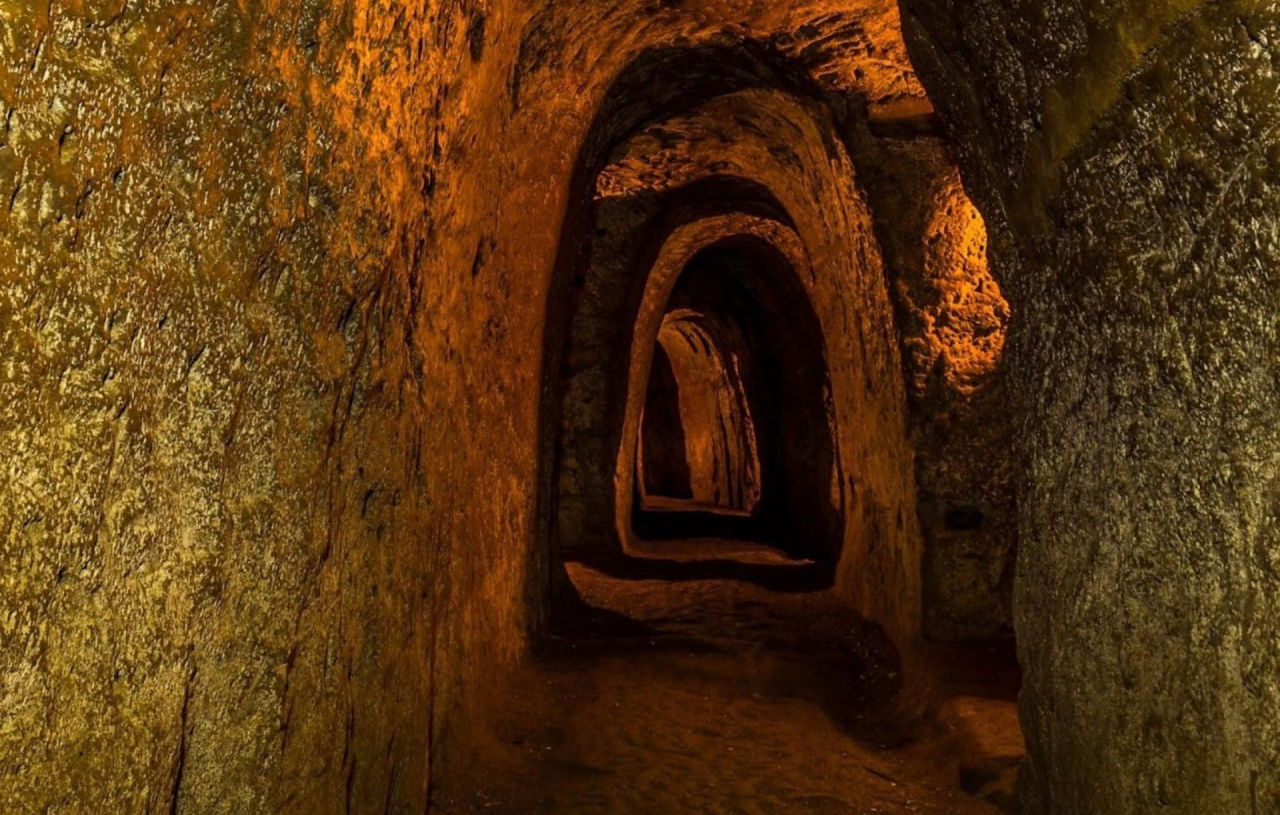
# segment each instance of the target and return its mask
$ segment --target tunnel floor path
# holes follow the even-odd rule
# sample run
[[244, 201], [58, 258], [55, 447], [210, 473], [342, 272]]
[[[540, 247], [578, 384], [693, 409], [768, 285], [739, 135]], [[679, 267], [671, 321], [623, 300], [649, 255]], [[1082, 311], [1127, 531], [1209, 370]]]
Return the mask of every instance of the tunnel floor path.
[[558, 637], [519, 678], [496, 712], [482, 747], [434, 790], [433, 810], [451, 813], [744, 813], [749, 815], [879, 813], [987, 813], [1014, 810], [1013, 779], [1023, 749], [1014, 708], [1018, 673], [1010, 655], [987, 649], [935, 648], [927, 656], [932, 714], [904, 719], [889, 699], [899, 684], [893, 655], [878, 635], [823, 591], [780, 591], [735, 579], [644, 580], [614, 578], [579, 564], [569, 564], [570, 575], [587, 605], [575, 616], [582, 625]]

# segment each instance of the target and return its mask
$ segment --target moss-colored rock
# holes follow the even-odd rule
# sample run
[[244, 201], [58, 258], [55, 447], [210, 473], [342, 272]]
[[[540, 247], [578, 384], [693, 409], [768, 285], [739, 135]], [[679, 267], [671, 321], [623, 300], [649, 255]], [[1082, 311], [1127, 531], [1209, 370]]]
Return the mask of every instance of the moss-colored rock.
[[907, 32], [919, 68], [961, 149], [962, 166], [1000, 247], [995, 268], [1014, 310], [1009, 369], [1021, 421], [1020, 554], [1015, 615], [1026, 681], [1021, 705], [1030, 754], [1023, 773], [1024, 803], [1031, 812], [1266, 812], [1280, 808], [1280, 711], [1276, 476], [1280, 462], [1276, 274], [1280, 264], [1280, 138], [1276, 64], [1280, 14], [1266, 3], [959, 3], [907, 0]]

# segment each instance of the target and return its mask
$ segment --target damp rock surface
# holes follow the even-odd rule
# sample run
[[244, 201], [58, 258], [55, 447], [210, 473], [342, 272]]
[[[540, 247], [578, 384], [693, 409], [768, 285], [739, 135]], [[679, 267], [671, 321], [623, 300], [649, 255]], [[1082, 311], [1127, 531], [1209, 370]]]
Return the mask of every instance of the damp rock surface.
[[1273, 216], [1280, 201], [1280, 126], [1276, 66], [1280, 14], [1271, 3], [1131, 2], [952, 3], [947, 0], [905, 0], [904, 25], [915, 62], [954, 139], [966, 182], [992, 230], [993, 268], [1014, 313], [1006, 364], [1020, 425], [1019, 558], [1014, 613], [1026, 682], [1021, 703], [1030, 754], [1022, 776], [1024, 805], [1033, 812], [1266, 812], [1280, 808], [1280, 640], [1277, 636], [1277, 468], [1280, 464], [1277, 315], [1280, 234]]

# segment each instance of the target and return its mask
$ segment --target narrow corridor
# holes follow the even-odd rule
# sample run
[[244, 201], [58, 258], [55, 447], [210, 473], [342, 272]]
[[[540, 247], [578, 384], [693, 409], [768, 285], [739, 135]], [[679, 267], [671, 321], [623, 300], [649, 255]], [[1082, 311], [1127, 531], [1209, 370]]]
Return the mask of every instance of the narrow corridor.
[[747, 814], [1280, 815], [1280, 0], [299, 0], [15, 0], [0, 12], [0, 815]]

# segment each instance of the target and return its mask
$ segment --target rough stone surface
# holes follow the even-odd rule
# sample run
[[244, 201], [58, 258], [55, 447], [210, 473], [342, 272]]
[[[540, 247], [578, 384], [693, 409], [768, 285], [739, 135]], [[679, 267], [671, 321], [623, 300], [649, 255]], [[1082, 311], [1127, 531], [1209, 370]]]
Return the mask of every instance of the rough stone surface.
[[890, 276], [907, 377], [913, 443], [916, 450], [917, 507], [924, 539], [924, 623], [926, 635], [937, 640], [992, 640], [1011, 636], [1016, 519], [1009, 413], [1003, 355], [1010, 310], [988, 267], [986, 225], [966, 194], [946, 143], [932, 132], [878, 135], [869, 129], [857, 134], [855, 153]]
[[1268, 812], [1280, 809], [1280, 666], [1277, 473], [1280, 461], [1276, 272], [1280, 267], [1280, 95], [1277, 88], [1280, 10], [1266, 2], [963, 2], [906, 0], [906, 26], [913, 56], [959, 147], [967, 183], [992, 228], [995, 270], [1014, 313], [1007, 365], [1018, 414], [1020, 548], [1015, 613], [1025, 684], [1021, 704], [1030, 752], [1022, 777], [1024, 804], [1033, 813]]
[[[518, 552], [522, 525], [499, 494], [481, 512], [458, 514], [488, 467], [497, 479], [497, 433], [475, 434], [468, 472], [444, 468], [458, 438], [486, 425], [456, 350], [472, 342], [432, 321], [456, 308], [471, 261], [448, 263], [444, 169], [467, 139], [463, 112], [480, 84], [465, 38], [474, 8], [443, 4], [150, 2], [11, 4], [0, 6], [0, 327], [0, 597], [0, 808], [7, 812], [302, 811], [426, 807], [433, 739], [475, 668], [509, 659], [521, 648], [524, 605], [498, 552]], [[483, 604], [489, 627], [464, 626], [472, 603]], [[496, 573], [506, 576], [501, 592], [483, 586]], [[471, 311], [481, 327], [493, 299]]]

